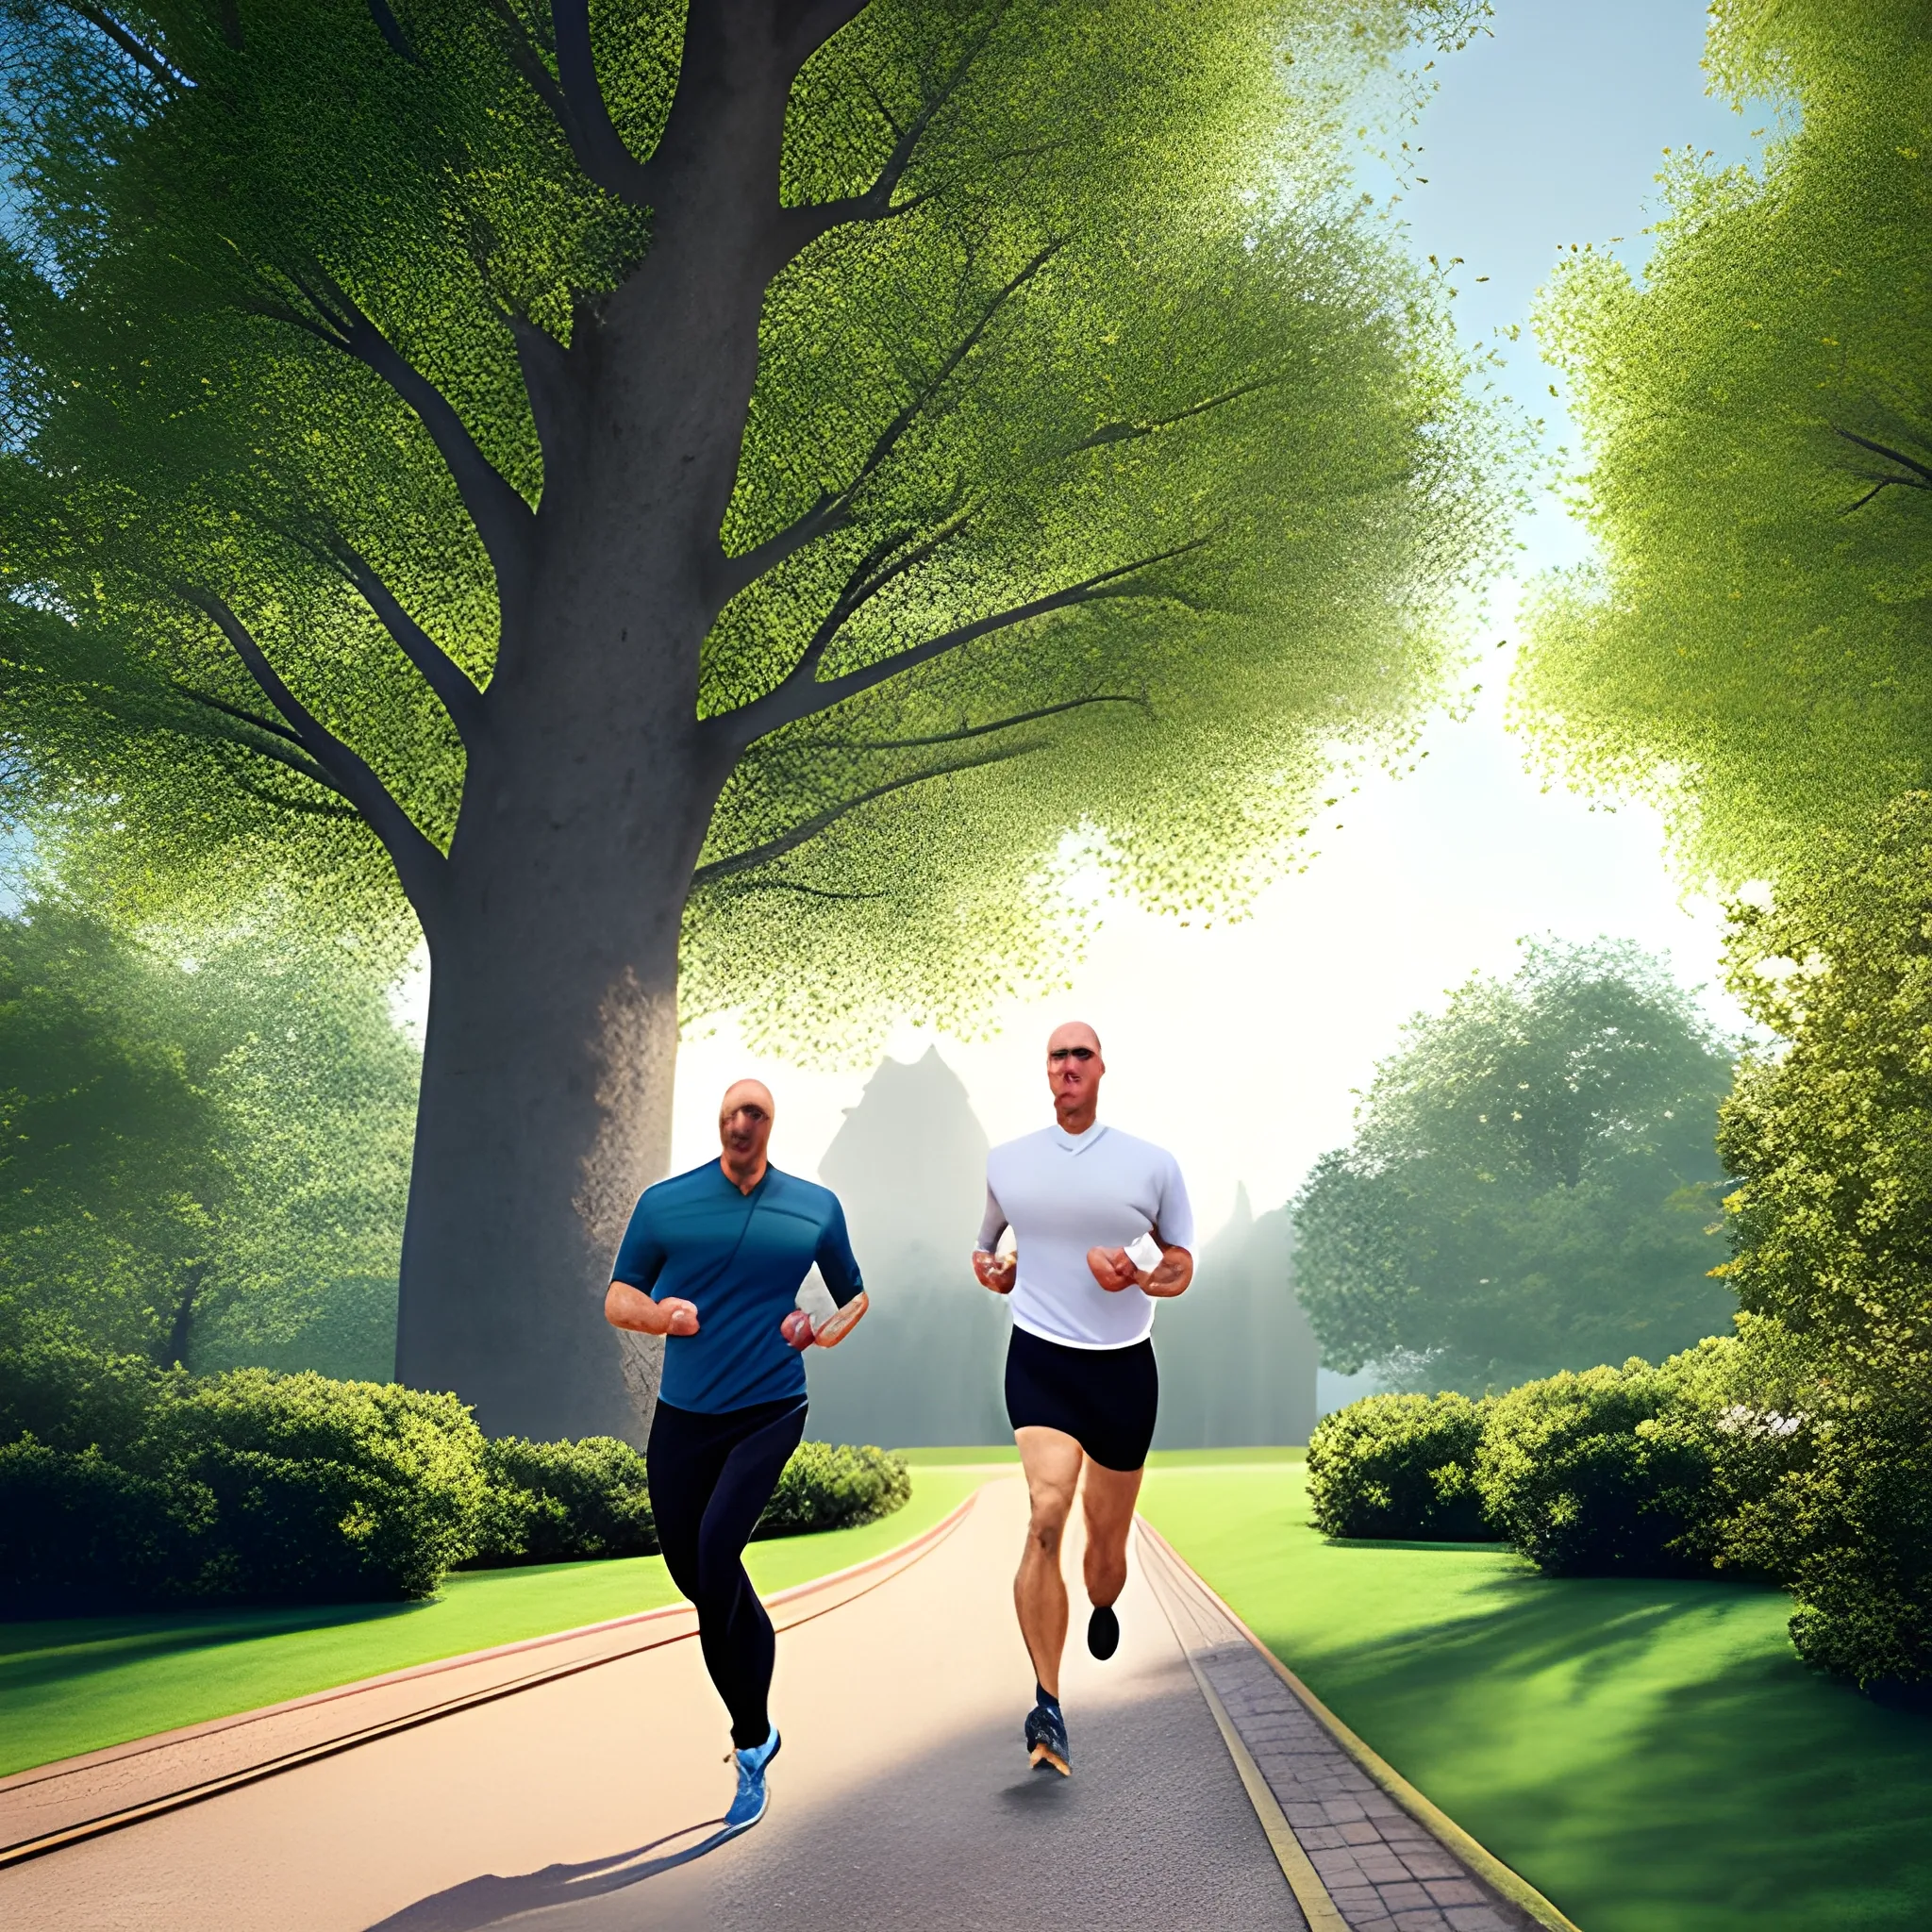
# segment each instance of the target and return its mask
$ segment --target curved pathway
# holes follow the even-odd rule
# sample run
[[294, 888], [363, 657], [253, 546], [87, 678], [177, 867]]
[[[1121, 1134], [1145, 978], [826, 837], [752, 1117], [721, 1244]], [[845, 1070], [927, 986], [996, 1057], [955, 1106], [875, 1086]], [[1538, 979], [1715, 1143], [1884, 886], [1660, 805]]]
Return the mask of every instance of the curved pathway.
[[940, 1928], [1301, 1928], [1317, 1932], [1495, 1932], [1563, 1921], [1524, 1909], [1368, 1780], [1185, 1566], [1144, 1530], [1122, 1613], [1122, 1651], [1098, 1666], [1074, 1638], [1062, 1688], [1075, 1755], [1071, 1781], [1027, 1772], [1019, 1738], [1032, 1677], [1011, 1617], [1009, 1579], [1025, 1520], [1024, 1487], [1012, 1476], [991, 1482], [958, 1517], [894, 1557], [774, 1600], [782, 1636], [773, 1700], [787, 1740], [772, 1774], [773, 1808], [757, 1830], [721, 1846], [708, 1841], [732, 1788], [724, 1723], [681, 1609], [415, 1672], [0, 1783], [1, 1923], [44, 1932], [140, 1926], [144, 1931], [475, 1932], [529, 1912], [561, 1932], [639, 1927]]

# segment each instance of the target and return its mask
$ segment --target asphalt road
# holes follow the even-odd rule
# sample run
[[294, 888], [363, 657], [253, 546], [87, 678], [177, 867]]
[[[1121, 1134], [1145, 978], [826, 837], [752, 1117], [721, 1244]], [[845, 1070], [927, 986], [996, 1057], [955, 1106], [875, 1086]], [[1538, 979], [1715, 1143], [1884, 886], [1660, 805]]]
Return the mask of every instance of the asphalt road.
[[608, 1932], [635, 1927], [917, 1928], [1135, 1928], [1241, 1932], [1305, 1924], [1164, 1616], [1138, 1571], [1121, 1606], [1124, 1643], [1106, 1666], [1085, 1657], [1080, 1593], [1062, 1690], [1075, 1762], [1072, 1780], [1027, 1770], [1021, 1737], [1032, 1675], [1011, 1615], [1010, 1584], [1025, 1517], [1020, 1482], [991, 1481], [959, 1529], [880, 1587], [781, 1633], [773, 1708], [785, 1736], [766, 1820], [741, 1839], [701, 1851], [733, 1788], [724, 1720], [693, 1641], [682, 1641], [479, 1707], [0, 1873], [0, 1923], [27, 1931], [198, 1932], [475, 1932], [532, 1912], [545, 1932]]

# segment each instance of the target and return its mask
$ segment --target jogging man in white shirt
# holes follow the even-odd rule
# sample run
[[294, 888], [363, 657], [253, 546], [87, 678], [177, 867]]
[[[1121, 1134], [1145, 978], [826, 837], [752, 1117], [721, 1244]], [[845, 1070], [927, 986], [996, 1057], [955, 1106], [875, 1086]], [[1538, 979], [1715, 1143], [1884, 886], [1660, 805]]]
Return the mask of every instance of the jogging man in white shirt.
[[[1193, 1219], [1178, 1166], [1167, 1151], [1096, 1123], [1099, 1088], [1106, 1070], [1096, 1032], [1084, 1023], [1068, 1023], [1050, 1035], [1047, 1066], [1057, 1124], [993, 1148], [988, 1158], [988, 1206], [972, 1262], [981, 1284], [1012, 1299], [1013, 1330], [1006, 1372], [1006, 1400], [1029, 1488], [1032, 1520], [1015, 1586], [1016, 1609], [1036, 1674], [1036, 1706], [1025, 1724], [1025, 1743], [1033, 1766], [1070, 1774], [1070, 1751], [1057, 1690], [1070, 1611], [1060, 1564], [1061, 1539], [1085, 1462], [1086, 1588], [1091, 1606], [1088, 1647], [1101, 1660], [1112, 1656], [1120, 1641], [1115, 1603], [1126, 1580], [1126, 1541], [1157, 1417], [1158, 1377], [1150, 1339], [1156, 1300], [1178, 1296], [1192, 1279]], [[1010, 1226], [1018, 1252], [1001, 1257], [996, 1244]]]

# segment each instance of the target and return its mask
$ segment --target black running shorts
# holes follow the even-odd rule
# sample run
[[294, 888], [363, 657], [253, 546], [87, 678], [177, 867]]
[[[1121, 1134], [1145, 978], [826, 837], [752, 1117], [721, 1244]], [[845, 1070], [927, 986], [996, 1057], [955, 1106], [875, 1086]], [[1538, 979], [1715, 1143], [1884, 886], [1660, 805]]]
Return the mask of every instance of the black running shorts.
[[1155, 1428], [1159, 1386], [1151, 1339], [1115, 1350], [1076, 1348], [1046, 1341], [1016, 1326], [1012, 1331], [1005, 1375], [1005, 1396], [1012, 1427], [1045, 1426], [1074, 1437], [1092, 1460], [1108, 1469], [1128, 1473], [1143, 1466]]

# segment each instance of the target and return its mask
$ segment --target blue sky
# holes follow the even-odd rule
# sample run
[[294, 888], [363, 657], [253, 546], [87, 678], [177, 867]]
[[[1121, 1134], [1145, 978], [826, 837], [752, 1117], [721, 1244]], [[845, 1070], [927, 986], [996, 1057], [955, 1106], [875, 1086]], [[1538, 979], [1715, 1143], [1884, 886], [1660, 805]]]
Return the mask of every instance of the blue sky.
[[[1495, 585], [1480, 700], [1467, 722], [1436, 722], [1417, 777], [1367, 777], [1324, 831], [1320, 861], [1271, 889], [1246, 924], [1204, 933], [1117, 908], [1069, 995], [1005, 1010], [997, 1037], [976, 1043], [939, 1041], [995, 1140], [1029, 1129], [1045, 1118], [1040, 1043], [1055, 1020], [1078, 1013], [1098, 1023], [1108, 1043], [1108, 1116], [1176, 1149], [1208, 1230], [1225, 1217], [1243, 1180], [1258, 1210], [1284, 1201], [1318, 1153], [1348, 1137], [1354, 1097], [1409, 1016], [1477, 970], [1510, 971], [1524, 935], [1628, 937], [1669, 954], [1688, 982], [1712, 984], [1721, 924], [1712, 906], [1681, 901], [1653, 813], [1602, 809], [1532, 777], [1504, 719], [1514, 585]], [[1498, 0], [1490, 33], [1437, 65], [1441, 86], [1409, 139], [1423, 149], [1399, 209], [1419, 254], [1466, 258], [1457, 275], [1458, 323], [1474, 338], [1523, 323], [1560, 248], [1622, 236], [1626, 258], [1641, 261], [1662, 151], [1690, 143], [1731, 159], [1752, 156], [1764, 113], [1741, 117], [1704, 93], [1702, 9], [1689, 0], [1625, 0], [1614, 8], [1568, 0]], [[779, 1096], [778, 1160], [809, 1174], [864, 1079], [755, 1061], [727, 1028], [683, 1049], [675, 1156], [685, 1166], [713, 1150], [715, 1097], [728, 1078], [757, 1066]], [[1551, 443], [1574, 442], [1526, 331], [1508, 355], [1507, 386], [1546, 418]], [[1521, 575], [1584, 555], [1583, 535], [1552, 504], [1525, 525]], [[891, 1050], [913, 1058], [927, 1041], [908, 1029]], [[1369, 164], [1364, 181], [1383, 194], [1393, 183]], [[1736, 1010], [1713, 991], [1711, 1009], [1731, 1021]]]

